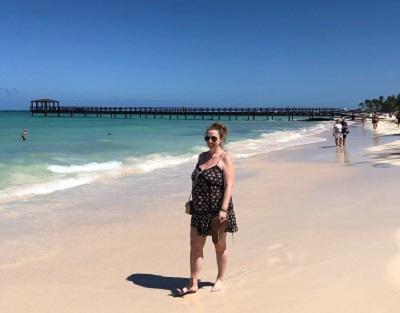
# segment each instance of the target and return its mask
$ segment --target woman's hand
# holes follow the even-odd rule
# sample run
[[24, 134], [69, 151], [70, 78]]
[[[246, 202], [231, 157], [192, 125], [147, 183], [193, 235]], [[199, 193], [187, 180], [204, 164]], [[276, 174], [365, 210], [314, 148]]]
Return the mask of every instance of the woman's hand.
[[219, 211], [219, 216], [220, 222], [224, 222], [222, 221], [226, 220], [227, 216], [227, 212], [222, 210]]

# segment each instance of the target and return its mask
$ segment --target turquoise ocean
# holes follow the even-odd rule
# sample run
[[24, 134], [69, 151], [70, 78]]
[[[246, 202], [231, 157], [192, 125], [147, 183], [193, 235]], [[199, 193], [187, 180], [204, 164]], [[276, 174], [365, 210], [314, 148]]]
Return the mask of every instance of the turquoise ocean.
[[[159, 169], [172, 168], [184, 163], [195, 162], [198, 153], [206, 149], [203, 139], [205, 129], [214, 121], [208, 120], [185, 120], [122, 118], [112, 119], [108, 117], [98, 118], [65, 118], [34, 116], [25, 111], [14, 112], [0, 111], [0, 205], [68, 189], [87, 184], [95, 184], [99, 180], [112, 180], [124, 176], [146, 175]], [[330, 127], [328, 122], [287, 121], [286, 117], [275, 117], [274, 121], [263, 118], [247, 121], [247, 118], [229, 121], [224, 118], [220, 121], [229, 127], [229, 136], [226, 148], [237, 159], [317, 142], [325, 140], [322, 133]], [[26, 128], [28, 132], [26, 141], [20, 141], [21, 132]]]

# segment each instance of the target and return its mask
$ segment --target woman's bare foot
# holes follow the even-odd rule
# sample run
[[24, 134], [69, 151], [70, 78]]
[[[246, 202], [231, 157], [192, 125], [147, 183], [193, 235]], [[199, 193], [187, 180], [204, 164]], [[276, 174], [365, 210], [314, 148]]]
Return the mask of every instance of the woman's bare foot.
[[222, 290], [224, 286], [224, 284], [222, 280], [221, 279], [217, 279], [215, 283], [214, 284], [214, 285], [211, 290], [211, 292], [218, 292]]
[[183, 288], [179, 288], [177, 289], [177, 293], [179, 296], [183, 296], [189, 294], [196, 293], [198, 289], [198, 288], [197, 284], [194, 284], [192, 279], [191, 278], [187, 286]]

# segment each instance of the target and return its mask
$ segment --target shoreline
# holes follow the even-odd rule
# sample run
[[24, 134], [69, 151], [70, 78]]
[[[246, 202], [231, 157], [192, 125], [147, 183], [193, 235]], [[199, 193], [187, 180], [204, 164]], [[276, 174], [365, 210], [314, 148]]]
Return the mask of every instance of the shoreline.
[[[144, 312], [181, 312], [220, 309], [229, 312], [240, 312], [249, 308], [258, 311], [271, 310], [275, 312], [334, 312], [345, 311], [358, 312], [375, 311], [392, 313], [399, 304], [398, 295], [400, 288], [398, 264], [400, 245], [397, 205], [395, 197], [397, 178], [400, 171], [398, 167], [384, 168], [372, 166], [373, 160], [361, 162], [367, 146], [361, 148], [355, 145], [347, 148], [352, 162], [346, 163], [338, 160], [330, 145], [328, 136], [326, 144], [318, 143], [237, 161], [238, 178], [233, 195], [239, 230], [233, 240], [228, 235], [228, 250], [231, 256], [225, 291], [217, 295], [211, 295], [207, 286], [194, 295], [179, 299], [168, 296], [172, 288], [184, 285], [188, 271], [188, 231], [189, 217], [185, 215], [183, 206], [188, 190], [186, 172], [174, 177], [162, 170], [158, 177], [164, 179], [162, 186], [153, 181], [156, 197], [150, 195], [138, 204], [134, 195], [121, 195], [113, 191], [97, 200], [99, 219], [85, 220], [71, 229], [61, 229], [62, 221], [54, 223], [47, 247], [40, 257], [0, 268], [0, 310], [7, 312], [25, 312], [34, 306], [36, 312], [129, 312], [137, 308]], [[205, 250], [204, 282], [212, 283], [216, 273], [216, 267], [212, 247], [208, 238]], [[102, 210], [100, 205], [114, 202], [115, 211]], [[95, 205], [81, 200], [70, 206]], [[142, 211], [129, 210], [132, 205], [144, 206]], [[130, 180], [126, 179], [119, 184], [129, 188]], [[178, 186], [167, 185], [180, 180]], [[100, 190], [107, 190], [110, 186], [106, 184]]]

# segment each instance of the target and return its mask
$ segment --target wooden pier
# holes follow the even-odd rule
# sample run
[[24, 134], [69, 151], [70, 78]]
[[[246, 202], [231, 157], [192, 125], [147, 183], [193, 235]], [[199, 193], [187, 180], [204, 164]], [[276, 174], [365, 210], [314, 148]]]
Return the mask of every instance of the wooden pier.
[[41, 99], [31, 101], [30, 111], [33, 117], [35, 114], [47, 117], [95, 117], [100, 118], [104, 117], [119, 118], [131, 118], [133, 117], [159, 119], [208, 120], [220, 119], [236, 120], [241, 119], [254, 120], [258, 117], [262, 117], [267, 120], [277, 117], [287, 117], [289, 121], [294, 119], [295, 116], [301, 116], [309, 119], [322, 118], [332, 119], [336, 116], [340, 115], [345, 111], [335, 108], [315, 108], [311, 107], [307, 108], [289, 107], [284, 108], [280, 107], [275, 108], [267, 107], [249, 107], [245, 108], [233, 107], [188, 107], [184, 106], [176, 107], [109, 107], [87, 106], [60, 106], [58, 101], [49, 99]]

